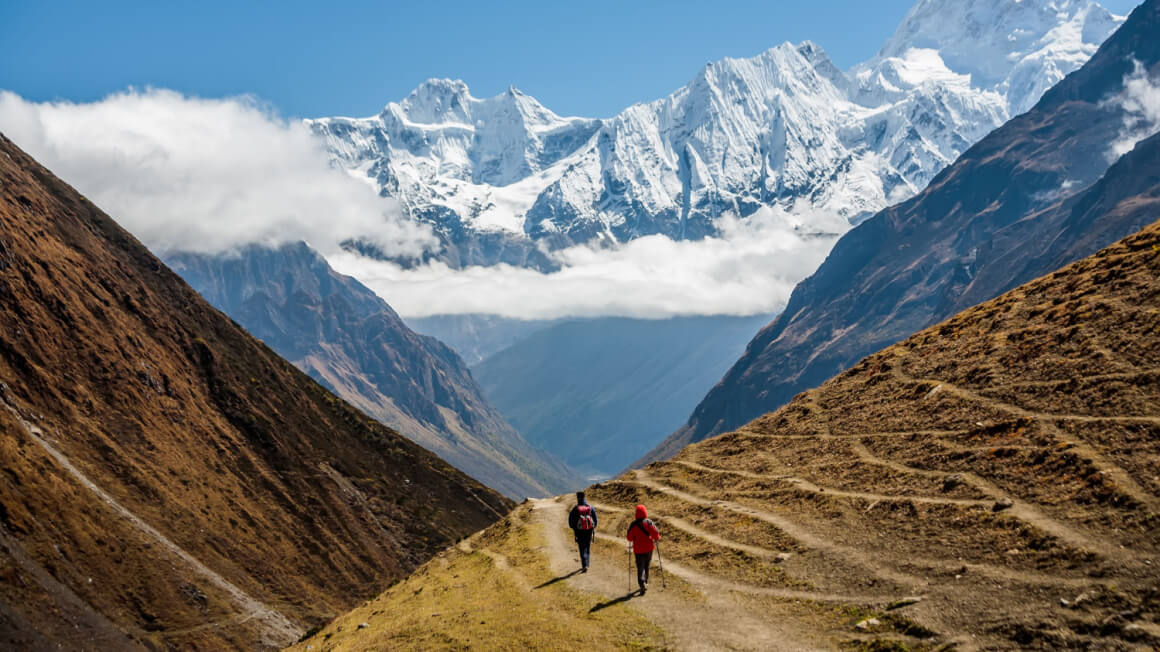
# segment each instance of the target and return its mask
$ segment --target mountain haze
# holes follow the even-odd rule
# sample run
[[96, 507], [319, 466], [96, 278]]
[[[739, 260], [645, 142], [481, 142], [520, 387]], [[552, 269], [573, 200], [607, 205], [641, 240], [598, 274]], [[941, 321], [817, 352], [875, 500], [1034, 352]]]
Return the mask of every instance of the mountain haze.
[[715, 316], [645, 320], [622, 318], [573, 320], [546, 327], [477, 364], [472, 370], [489, 399], [537, 446], [550, 450], [576, 469], [602, 477], [614, 475], [656, 445], [677, 426], [743, 351], [753, 332], [768, 320], [768, 316], [742, 317]]
[[210, 302], [328, 389], [487, 485], [517, 499], [562, 492], [579, 485], [578, 475], [528, 444], [485, 399], [462, 358], [438, 340], [414, 333], [382, 299], [355, 279], [334, 272], [324, 258], [302, 243], [273, 249], [251, 245], [234, 254], [215, 256], [176, 253], [164, 256], [173, 269]]
[[555, 324], [557, 320], [521, 320], [486, 314], [438, 315], [429, 317], [407, 318], [407, 323], [417, 332], [432, 336], [452, 347], [465, 361], [469, 367], [473, 367], [495, 354], [511, 346], [538, 331]]
[[1137, 150], [1109, 169], [1113, 144], [1124, 135], [1126, 113], [1120, 98], [1127, 79], [1140, 68], [1154, 80], [1160, 73], [1160, 1], [1144, 2], [1084, 66], [1048, 91], [1034, 108], [994, 131], [937, 176], [919, 196], [882, 211], [842, 237], [817, 272], [796, 287], [784, 312], [758, 334], [742, 357], [696, 408], [688, 422], [641, 462], [671, 457], [689, 443], [730, 430], [780, 406], [873, 351], [1119, 239], [1155, 219], [1148, 188], [1154, 183], [1155, 139], [1139, 144]]
[[329, 393], [213, 308], [106, 215], [0, 135], [0, 481], [0, 648], [25, 649], [273, 648], [289, 644], [311, 627], [377, 593], [455, 540], [502, 517], [513, 504]]

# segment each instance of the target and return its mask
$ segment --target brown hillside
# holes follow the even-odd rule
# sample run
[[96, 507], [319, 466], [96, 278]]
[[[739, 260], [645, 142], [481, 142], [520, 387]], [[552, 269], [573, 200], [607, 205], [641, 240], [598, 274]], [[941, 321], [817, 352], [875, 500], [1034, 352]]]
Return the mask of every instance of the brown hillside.
[[[690, 446], [672, 461], [654, 464], [588, 490], [601, 518], [592, 571], [582, 576], [564, 521], [571, 497], [527, 503], [501, 523], [436, 558], [404, 582], [326, 627], [298, 649], [347, 650], [475, 646], [575, 648], [596, 628], [607, 647], [671, 646], [682, 649], [1153, 649], [1160, 644], [1160, 226], [1159, 221], [1133, 237], [968, 311], [861, 361], [850, 370], [737, 431]], [[646, 503], [662, 531], [666, 589], [657, 568], [647, 596], [628, 594], [623, 536], [633, 504]], [[642, 617], [660, 632], [639, 624]]]
[[496, 520], [511, 503], [331, 395], [216, 311], [111, 219], [0, 136], [0, 456], [0, 647], [23, 648], [239, 647], [250, 648], [288, 644], [310, 626], [378, 592], [457, 539]]
[[967, 646], [1114, 647], [1160, 641], [1160, 222], [1137, 235], [1053, 274], [1016, 289], [861, 361], [848, 371], [737, 431], [687, 448], [670, 463], [655, 465], [595, 492], [607, 501], [628, 504], [639, 498], [664, 506], [664, 513], [691, 513], [706, 528], [740, 540], [752, 534], [729, 526], [731, 518], [756, 518], [780, 536], [760, 539], [797, 552], [779, 568], [778, 582], [805, 582], [825, 591], [854, 593], [890, 589], [926, 596], [904, 613], [943, 640]]

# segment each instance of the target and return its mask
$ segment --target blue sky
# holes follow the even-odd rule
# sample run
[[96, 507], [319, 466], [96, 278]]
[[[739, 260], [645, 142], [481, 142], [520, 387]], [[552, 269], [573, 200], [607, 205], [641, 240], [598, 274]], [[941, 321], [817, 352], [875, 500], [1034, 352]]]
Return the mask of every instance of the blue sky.
[[[676, 1], [563, 2], [499, 1], [487, 2], [268, 2], [248, 1], [157, 2], [4, 0], [0, 5], [0, 86], [32, 100], [91, 101], [127, 87], [159, 86], [209, 98], [250, 93], [270, 102], [286, 116], [370, 115], [430, 77], [462, 78], [478, 97], [495, 95], [512, 83], [560, 114], [604, 117], [632, 103], [656, 99], [688, 81], [702, 64], [727, 56], [750, 56], [783, 41], [813, 40], [823, 46], [843, 69], [872, 55], [904, 15], [913, 0], [722, 1], [713, 3]], [[1103, 4], [1116, 13], [1127, 13], [1136, 0], [1109, 0]]]

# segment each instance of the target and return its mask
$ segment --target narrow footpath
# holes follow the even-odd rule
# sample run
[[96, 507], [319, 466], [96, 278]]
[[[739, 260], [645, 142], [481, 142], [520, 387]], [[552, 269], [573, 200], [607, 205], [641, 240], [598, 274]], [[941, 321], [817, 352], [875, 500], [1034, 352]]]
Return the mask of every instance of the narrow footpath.
[[[599, 543], [594, 543], [590, 571], [586, 574], [574, 574], [564, 580], [576, 589], [605, 597], [608, 601], [594, 605], [594, 609], [629, 607], [637, 610], [672, 636], [676, 647], [687, 650], [807, 650], [826, 649], [822, 642], [812, 640], [806, 633], [789, 630], [788, 623], [758, 617], [737, 602], [731, 590], [717, 581], [709, 582], [694, 574], [680, 573], [680, 590], [670, 574], [670, 588], [663, 589], [655, 559], [649, 593], [642, 596], [636, 593], [635, 581], [630, 585], [627, 548], [614, 558], [609, 558]], [[547, 543], [545, 552], [553, 572], [559, 576], [569, 575], [579, 568], [578, 552], [567, 527], [567, 506], [556, 499], [532, 500], [532, 525], [542, 527]], [[600, 540], [614, 539], [619, 546], [620, 538], [605, 534]], [[671, 574], [676, 566], [670, 563], [664, 567]]]

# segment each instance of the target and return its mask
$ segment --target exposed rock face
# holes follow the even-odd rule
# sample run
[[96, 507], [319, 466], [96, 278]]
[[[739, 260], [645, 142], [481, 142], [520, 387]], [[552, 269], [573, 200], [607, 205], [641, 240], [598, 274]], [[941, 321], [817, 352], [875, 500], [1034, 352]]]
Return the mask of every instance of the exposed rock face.
[[438, 340], [413, 332], [383, 300], [355, 279], [336, 273], [321, 256], [302, 243], [274, 249], [252, 246], [232, 255], [173, 254], [166, 257], [167, 262], [209, 301], [310, 376], [369, 415], [385, 423], [485, 484], [517, 499], [567, 491], [581, 482], [568, 468], [529, 445], [485, 399], [461, 357]]
[[123, 649], [142, 647], [266, 648], [287, 645], [308, 628], [380, 591], [447, 545], [503, 516], [512, 503], [329, 393], [218, 312], [109, 217], [0, 136], [0, 467], [0, 646]]
[[1085, 66], [1050, 90], [1032, 110], [1012, 120], [970, 149], [916, 197], [881, 212], [841, 238], [819, 270], [796, 287], [784, 312], [757, 335], [744, 355], [696, 409], [688, 423], [641, 461], [668, 458], [689, 443], [735, 428], [788, 402], [795, 394], [815, 386], [870, 353], [957, 312], [1090, 253], [1153, 221], [1158, 146], [1153, 137], [1110, 168], [1110, 146], [1124, 131], [1124, 108], [1117, 100], [1137, 64], [1155, 79], [1160, 69], [1160, 2], [1152, 0], [1141, 5]]

